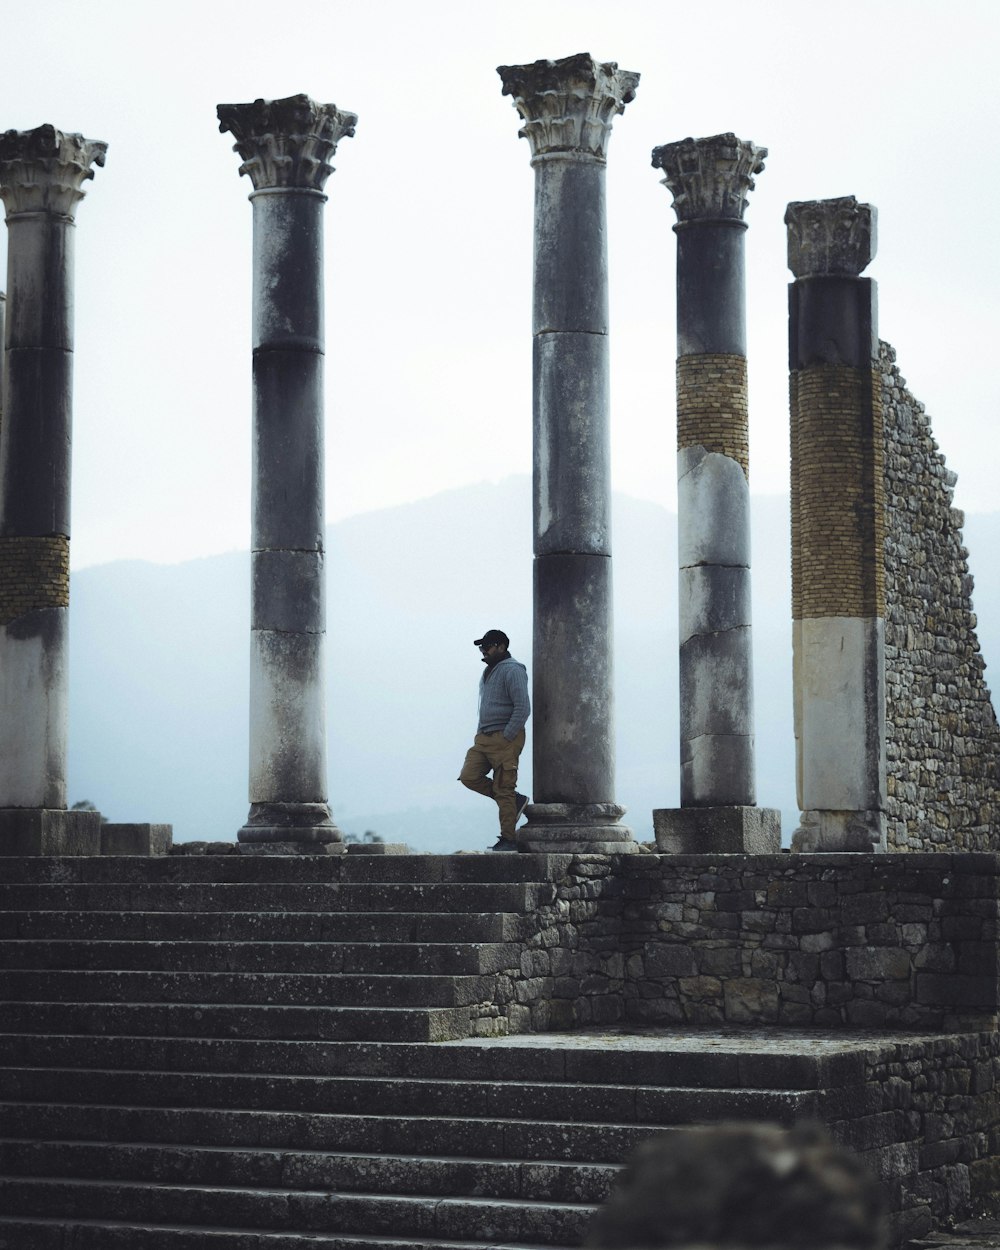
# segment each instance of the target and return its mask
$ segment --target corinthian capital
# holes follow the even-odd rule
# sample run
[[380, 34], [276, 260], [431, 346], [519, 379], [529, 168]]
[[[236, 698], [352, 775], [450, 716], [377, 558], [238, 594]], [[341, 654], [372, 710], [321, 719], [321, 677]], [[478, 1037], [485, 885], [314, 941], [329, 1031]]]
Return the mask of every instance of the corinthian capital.
[[321, 191], [334, 167], [329, 163], [341, 138], [354, 136], [358, 116], [338, 109], [334, 104], [319, 104], [303, 94], [277, 100], [256, 99], [253, 103], [217, 105], [220, 132], [231, 132], [236, 139], [234, 149], [244, 160], [238, 173], [249, 175], [255, 189], [300, 188]]
[[0, 135], [0, 192], [8, 217], [26, 213], [45, 213], [72, 219], [76, 205], [84, 197], [83, 182], [94, 177], [93, 165], [103, 166], [108, 145], [104, 142], [89, 140], [78, 134], [66, 134], [48, 124], [28, 131], [10, 130]]
[[727, 219], [741, 221], [748, 202], [747, 195], [755, 186], [754, 175], [762, 171], [768, 150], [737, 138], [732, 132], [699, 139], [689, 138], [652, 149], [652, 165], [665, 173], [663, 183], [674, 196], [673, 206], [679, 221]]
[[784, 219], [787, 228], [788, 264], [796, 278], [811, 276], [859, 276], [873, 258], [877, 248], [877, 209], [872, 205], [858, 202], [854, 196], [825, 200], [789, 203]]
[[604, 162], [613, 120], [635, 96], [640, 74], [619, 70], [615, 62], [598, 63], [586, 52], [554, 61], [541, 60], [525, 65], [497, 67], [503, 83], [503, 94], [512, 96], [514, 105], [525, 123], [518, 135], [529, 140], [533, 160], [554, 153], [571, 153]]

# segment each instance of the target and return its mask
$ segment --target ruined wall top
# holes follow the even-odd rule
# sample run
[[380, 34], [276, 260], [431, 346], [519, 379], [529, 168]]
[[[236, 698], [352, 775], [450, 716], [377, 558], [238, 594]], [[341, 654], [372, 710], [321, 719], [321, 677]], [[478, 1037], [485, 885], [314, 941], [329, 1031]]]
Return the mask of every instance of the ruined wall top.
[[540, 59], [532, 64], [497, 67], [503, 86], [503, 94], [512, 96], [514, 105], [525, 123], [518, 133], [530, 143], [533, 161], [554, 155], [571, 154], [604, 163], [614, 117], [635, 97], [640, 74], [619, 69], [616, 62], [598, 62], [587, 52], [553, 61]]
[[731, 132], [697, 139], [690, 138], [653, 148], [652, 166], [663, 170], [666, 176], [662, 181], [674, 197], [673, 206], [680, 222], [696, 220], [741, 220], [748, 203], [747, 195], [755, 186], [754, 175], [762, 172], [768, 149], [740, 139]]
[[62, 132], [48, 124], [28, 131], [9, 130], [0, 135], [0, 197], [3, 201], [9, 218], [20, 214], [43, 213], [72, 219], [77, 204], [84, 198], [83, 183], [94, 176], [93, 165], [104, 166], [108, 143], [86, 139], [80, 134]]
[[217, 105], [221, 133], [231, 132], [237, 141], [233, 149], [244, 159], [238, 173], [250, 176], [255, 190], [296, 188], [321, 192], [334, 167], [330, 163], [340, 139], [354, 135], [358, 115], [337, 109], [334, 104], [317, 103], [303, 93], [277, 100], [258, 99], [251, 103]]
[[824, 200], [789, 203], [784, 219], [788, 232], [788, 265], [796, 278], [816, 276], [859, 276], [874, 257], [877, 249], [877, 211], [874, 205], [858, 202], [854, 195]]

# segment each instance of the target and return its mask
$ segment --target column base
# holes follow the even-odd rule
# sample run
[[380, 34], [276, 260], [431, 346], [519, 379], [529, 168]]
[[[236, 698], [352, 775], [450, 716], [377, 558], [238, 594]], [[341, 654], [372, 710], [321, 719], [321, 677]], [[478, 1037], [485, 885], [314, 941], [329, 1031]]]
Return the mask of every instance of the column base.
[[844, 811], [812, 809], [801, 812], [799, 825], [793, 833], [791, 846], [794, 853], [819, 853], [840, 852], [869, 853], [887, 851], [884, 813], [878, 810], [856, 811]]
[[172, 845], [172, 825], [144, 823], [109, 823], [102, 824], [100, 832], [100, 854], [106, 856], [119, 855], [138, 856], [168, 855]]
[[101, 817], [99, 812], [36, 808], [2, 808], [0, 812], [0, 855], [17, 856], [96, 856], [102, 853]]
[[653, 822], [657, 850], [665, 854], [702, 854], [706, 853], [772, 855], [781, 851], [780, 810], [750, 806], [716, 806], [673, 809], [653, 809]]
[[269, 802], [252, 804], [246, 825], [239, 830], [237, 836], [241, 854], [265, 854], [278, 855], [301, 854], [343, 854], [346, 850], [342, 833], [334, 823], [328, 807], [325, 803], [291, 803]]
[[610, 803], [588, 804], [534, 803], [524, 809], [529, 822], [516, 831], [515, 838], [520, 851], [533, 853], [620, 854], [636, 853], [638, 848], [632, 837], [632, 830], [618, 823], [626, 811], [623, 807]]

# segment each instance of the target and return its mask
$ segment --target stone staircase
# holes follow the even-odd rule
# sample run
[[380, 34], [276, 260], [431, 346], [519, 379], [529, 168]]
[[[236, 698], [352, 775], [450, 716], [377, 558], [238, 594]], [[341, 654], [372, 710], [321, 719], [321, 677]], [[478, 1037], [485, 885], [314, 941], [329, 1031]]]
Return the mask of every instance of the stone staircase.
[[784, 1121], [819, 1113], [830, 1073], [819, 1060], [777, 1054], [586, 1035], [473, 1036], [505, 1028], [497, 1007], [504, 971], [517, 968], [536, 910], [553, 899], [559, 865], [543, 856], [226, 857], [0, 859], [0, 1247], [4, 1250], [298, 1250], [310, 1246], [350, 1250], [578, 1246], [623, 1157], [642, 1139], [679, 1125], [747, 1117]]

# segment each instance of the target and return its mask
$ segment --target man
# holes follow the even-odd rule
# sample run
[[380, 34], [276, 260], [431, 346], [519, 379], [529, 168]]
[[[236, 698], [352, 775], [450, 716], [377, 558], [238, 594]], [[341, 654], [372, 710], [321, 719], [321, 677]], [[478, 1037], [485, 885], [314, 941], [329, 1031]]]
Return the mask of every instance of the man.
[[[486, 669], [480, 678], [478, 727], [473, 747], [468, 750], [459, 779], [467, 788], [495, 800], [499, 810], [500, 838], [491, 849], [495, 851], [516, 851], [515, 826], [529, 801], [528, 797], [516, 791], [518, 761], [525, 742], [525, 725], [530, 713], [526, 667], [509, 655], [509, 638], [502, 630], [491, 629], [473, 644], [480, 649]], [[492, 781], [486, 776], [492, 771]]]

